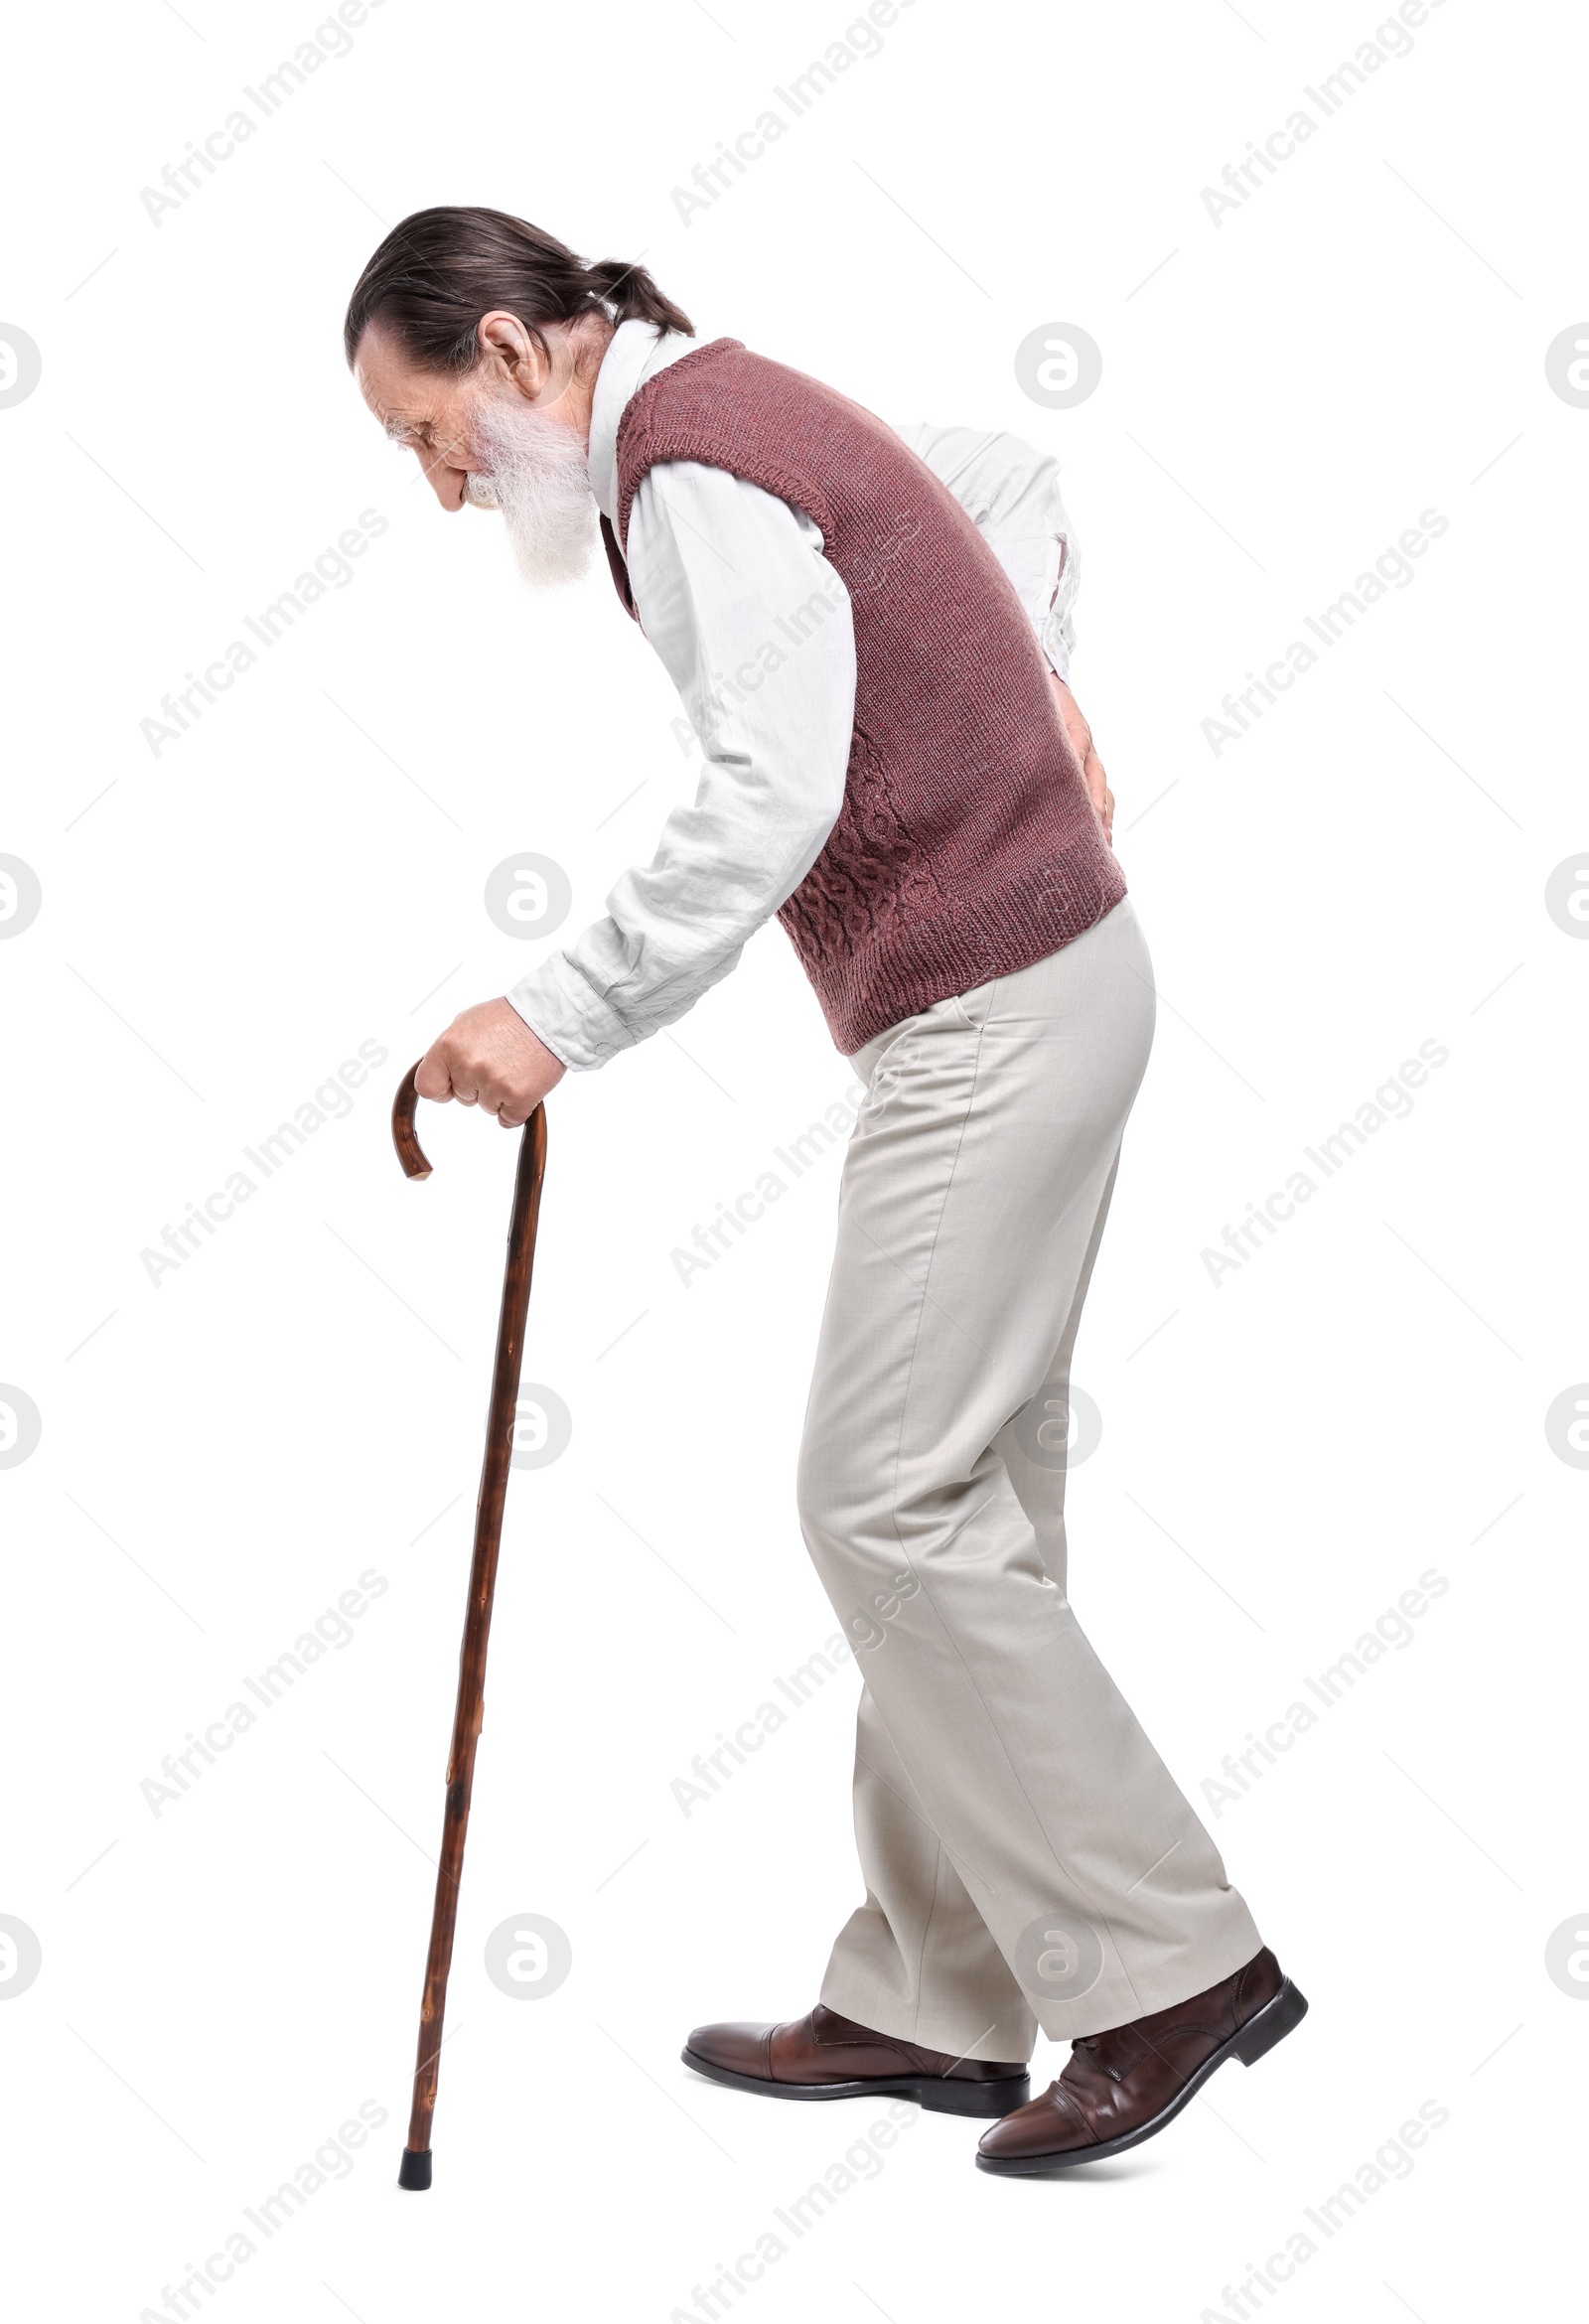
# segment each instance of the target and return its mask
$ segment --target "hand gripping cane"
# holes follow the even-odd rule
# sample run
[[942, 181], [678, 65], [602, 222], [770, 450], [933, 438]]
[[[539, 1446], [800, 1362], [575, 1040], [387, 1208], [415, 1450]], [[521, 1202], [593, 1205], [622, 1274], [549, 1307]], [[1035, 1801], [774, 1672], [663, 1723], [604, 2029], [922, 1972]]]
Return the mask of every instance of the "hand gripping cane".
[[[483, 1722], [485, 1669], [511, 1447], [546, 1143], [545, 1107], [538, 1105], [523, 1128], [519, 1146], [467, 1606], [448, 1770], [442, 1843], [422, 2000], [410, 2123], [397, 2183], [406, 2190], [428, 2190], [432, 2179], [431, 2136], [447, 1985], [453, 1947], [477, 1743]], [[399, 1161], [409, 1179], [426, 1180], [432, 1171], [414, 1132], [416, 1067], [407, 1074], [394, 1098], [391, 1129]]]

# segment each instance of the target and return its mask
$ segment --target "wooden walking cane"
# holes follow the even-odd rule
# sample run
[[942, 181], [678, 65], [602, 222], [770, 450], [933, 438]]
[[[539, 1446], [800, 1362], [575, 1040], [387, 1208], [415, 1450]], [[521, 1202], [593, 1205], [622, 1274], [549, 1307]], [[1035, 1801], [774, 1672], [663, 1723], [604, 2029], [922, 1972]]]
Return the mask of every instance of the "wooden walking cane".
[[[405, 2190], [427, 2190], [432, 2183], [431, 2126], [436, 2099], [438, 2062], [478, 1741], [483, 1721], [486, 1661], [513, 1430], [546, 1144], [545, 1108], [538, 1104], [523, 1129], [519, 1147], [480, 1491], [447, 1782], [443, 1833], [421, 2009], [411, 2116], [397, 2183]], [[416, 1064], [404, 1078], [393, 1103], [391, 1133], [406, 1177], [422, 1181], [432, 1174], [414, 1129]]]

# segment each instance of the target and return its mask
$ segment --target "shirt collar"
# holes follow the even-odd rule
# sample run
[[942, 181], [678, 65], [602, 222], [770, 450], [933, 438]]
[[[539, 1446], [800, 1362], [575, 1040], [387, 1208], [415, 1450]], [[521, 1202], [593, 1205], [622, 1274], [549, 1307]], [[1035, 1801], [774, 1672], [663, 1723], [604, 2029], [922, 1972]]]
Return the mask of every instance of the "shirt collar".
[[616, 528], [618, 511], [617, 436], [624, 411], [634, 394], [655, 371], [697, 348], [702, 342], [674, 332], [658, 338], [653, 325], [638, 318], [620, 324], [608, 345], [594, 385], [587, 466], [594, 495], [603, 513]]

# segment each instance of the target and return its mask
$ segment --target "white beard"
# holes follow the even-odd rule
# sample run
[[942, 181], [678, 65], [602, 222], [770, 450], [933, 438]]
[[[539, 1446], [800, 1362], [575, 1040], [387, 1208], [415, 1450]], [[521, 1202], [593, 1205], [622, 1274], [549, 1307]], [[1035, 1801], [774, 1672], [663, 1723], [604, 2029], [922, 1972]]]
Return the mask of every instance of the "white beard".
[[532, 589], [556, 586], [578, 579], [588, 569], [597, 542], [596, 504], [590, 483], [586, 448], [568, 427], [508, 398], [493, 396], [478, 403], [470, 423], [474, 447], [489, 463], [484, 472], [471, 475], [464, 496], [471, 505], [501, 510], [520, 576]]

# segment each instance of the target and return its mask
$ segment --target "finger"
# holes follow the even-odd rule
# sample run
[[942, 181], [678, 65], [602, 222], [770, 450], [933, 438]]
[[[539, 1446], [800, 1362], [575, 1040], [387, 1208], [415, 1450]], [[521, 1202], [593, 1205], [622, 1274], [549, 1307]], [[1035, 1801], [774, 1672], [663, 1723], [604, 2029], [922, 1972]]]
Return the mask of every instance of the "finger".
[[445, 1044], [438, 1043], [425, 1053], [415, 1072], [415, 1088], [419, 1095], [432, 1102], [449, 1102], [454, 1096]]
[[499, 1074], [482, 1069], [474, 1086], [473, 1096], [483, 1114], [496, 1118], [505, 1126], [512, 1126], [515, 1116], [521, 1120], [523, 1114], [517, 1111], [517, 1102], [511, 1086]]
[[499, 1084], [495, 1084], [481, 1095], [483, 1108], [494, 1114], [503, 1128], [522, 1127], [530, 1109], [509, 1089]]

